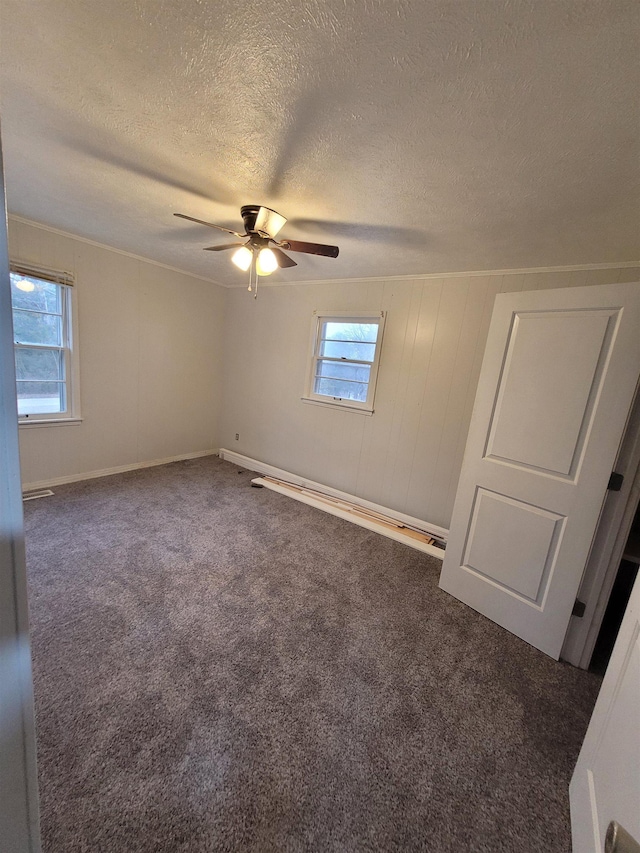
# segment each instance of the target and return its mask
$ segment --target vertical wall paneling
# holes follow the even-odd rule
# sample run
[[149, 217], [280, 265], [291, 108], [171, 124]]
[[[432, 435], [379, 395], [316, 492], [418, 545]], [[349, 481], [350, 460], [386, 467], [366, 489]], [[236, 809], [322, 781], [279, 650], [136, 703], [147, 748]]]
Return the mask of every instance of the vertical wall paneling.
[[435, 517], [427, 514], [431, 511], [428, 503], [438, 463], [437, 452], [445, 422], [447, 406], [452, 386], [454, 363], [460, 337], [465, 307], [471, 283], [469, 278], [445, 280], [436, 321], [433, 346], [429, 363], [424, 368], [424, 401], [419, 422], [407, 497], [407, 505], [420, 506], [422, 512], [418, 517], [428, 518]]
[[139, 259], [20, 221], [9, 220], [9, 242], [11, 257], [75, 273], [79, 360], [82, 423], [74, 424], [20, 427], [20, 440], [23, 483], [31, 484], [216, 449], [218, 445], [217, 426], [221, 395], [224, 289], [216, 285]]
[[501, 277], [500, 292], [520, 292], [523, 288], [525, 273], [519, 274], [506, 274]]
[[406, 505], [413, 467], [421, 440], [419, 428], [424, 407], [430, 405], [427, 395], [427, 384], [425, 380], [425, 367], [430, 364], [434, 344], [436, 325], [443, 288], [442, 280], [431, 280], [423, 283], [416, 325], [416, 333], [409, 351], [407, 393], [401, 415], [401, 427], [400, 438], [395, 457], [391, 484], [392, 500], [399, 505]]
[[[355, 482], [363, 495], [374, 495], [378, 493], [388, 458], [388, 449], [392, 441], [394, 407], [397, 397], [397, 365], [401, 363], [409, 311], [410, 292], [394, 282], [385, 282], [381, 294], [381, 309], [386, 312], [385, 328], [379, 368], [374, 415], [363, 419], [363, 441], [358, 460], [358, 470]], [[367, 459], [376, 459], [376, 466], [367, 465]], [[344, 491], [351, 491], [345, 487]]]
[[[457, 441], [453, 455], [446, 461], [449, 472], [449, 480], [447, 492], [447, 498], [442, 494], [441, 498], [444, 515], [450, 518], [454, 503], [458, 480], [466, 444], [468, 426], [470, 422], [474, 403], [476, 390], [484, 354], [485, 345], [496, 295], [504, 290], [505, 285], [500, 276], [487, 276], [484, 300], [482, 306], [478, 305], [477, 324], [477, 334], [472, 363], [468, 376], [465, 395], [465, 403], [461, 419], [457, 429]], [[518, 278], [521, 276], [509, 276], [502, 277], [502, 279]], [[517, 289], [522, 290], [521, 282]]]
[[435, 450], [435, 467], [425, 504], [427, 513], [434, 507], [440, 512], [443, 499], [449, 492], [452, 469], [457, 469], [461, 463], [459, 456], [460, 449], [464, 450], [463, 437], [466, 442], [466, 422], [465, 413], [470, 397], [475, 396], [477, 378], [473, 374], [474, 363], [477, 352], [478, 339], [482, 330], [477, 318], [483, 316], [489, 288], [489, 277], [477, 277], [470, 280], [467, 298], [462, 318], [456, 353], [453, 362], [446, 407], [438, 444]]
[[592, 285], [616, 283], [619, 276], [619, 270], [603, 269], [595, 269], [586, 271], [585, 282], [586, 285]]
[[[248, 456], [443, 527], [448, 528], [495, 295], [504, 292], [580, 285], [640, 277], [638, 270], [616, 269], [513, 273], [363, 282], [337, 281], [317, 285], [263, 286], [256, 301], [242, 289], [228, 291], [223, 398], [219, 444]], [[301, 402], [308, 354], [312, 310], [382, 310], [388, 313], [373, 417]]]
[[623, 268], [619, 270], [617, 279], [618, 283], [640, 281], [640, 268]]
[[411, 403], [407, 395], [410, 376], [411, 358], [415, 343], [422, 291], [422, 282], [394, 285], [388, 312], [389, 319], [388, 327], [393, 338], [393, 349], [389, 348], [395, 355], [393, 359], [385, 354], [385, 358], [390, 369], [385, 373], [385, 382], [387, 387], [383, 386], [377, 402], [378, 413], [388, 407], [390, 411], [390, 421], [382, 471], [382, 481], [386, 484], [391, 494], [398, 488], [397, 463], [402, 454], [404, 415]]
[[[243, 288], [231, 290], [65, 235], [17, 220], [10, 220], [9, 241], [11, 257], [75, 273], [78, 314], [82, 424], [20, 428], [23, 481], [30, 484], [225, 447], [445, 528], [449, 523], [494, 299], [496, 293], [639, 280], [640, 268], [623, 268], [430, 277], [396, 280], [367, 280], [261, 287], [257, 301]], [[313, 310], [378, 312], [383, 309], [387, 316], [373, 416], [303, 403], [304, 390]]]

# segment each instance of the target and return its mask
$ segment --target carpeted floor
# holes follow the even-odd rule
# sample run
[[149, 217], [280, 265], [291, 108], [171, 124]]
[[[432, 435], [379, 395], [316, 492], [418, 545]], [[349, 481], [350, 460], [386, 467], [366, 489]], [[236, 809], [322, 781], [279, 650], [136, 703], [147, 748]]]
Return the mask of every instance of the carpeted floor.
[[55, 497], [25, 503], [36, 696], [43, 840], [46, 853], [210, 853], [214, 851], [481, 851], [565, 853], [570, 847], [567, 787], [600, 683], [595, 676], [553, 661], [437, 589], [439, 561], [266, 489], [250, 489], [251, 473], [211, 457], [56, 488]]

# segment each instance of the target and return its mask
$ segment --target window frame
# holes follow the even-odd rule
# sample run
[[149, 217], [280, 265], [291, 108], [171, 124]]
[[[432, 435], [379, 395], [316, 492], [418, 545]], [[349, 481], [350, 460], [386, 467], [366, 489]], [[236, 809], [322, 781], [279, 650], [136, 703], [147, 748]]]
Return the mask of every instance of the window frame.
[[[374, 404], [386, 316], [384, 311], [347, 312], [314, 310], [313, 314], [310, 344], [305, 389], [302, 401], [315, 404], [358, 412], [368, 415], [375, 413]], [[359, 401], [315, 393], [314, 388], [318, 362], [327, 359], [319, 354], [323, 324], [333, 321], [342, 323], [346, 321], [356, 324], [375, 324], [379, 327], [375, 344], [374, 359], [370, 364], [370, 370], [366, 401]], [[359, 363], [348, 359], [344, 360], [348, 363]]]
[[[22, 343], [16, 340], [15, 331], [13, 336], [14, 363], [16, 353], [20, 350], [53, 350], [62, 352], [64, 370], [65, 408], [63, 412], [38, 412], [18, 415], [19, 426], [40, 426], [48, 424], [68, 424], [81, 422], [80, 411], [79, 372], [77, 338], [77, 312], [75, 279], [72, 274], [17, 261], [10, 261], [10, 275], [23, 275], [45, 282], [54, 284], [60, 288], [61, 344], [55, 345]], [[15, 316], [14, 312], [28, 309], [15, 308], [12, 301], [12, 324]]]

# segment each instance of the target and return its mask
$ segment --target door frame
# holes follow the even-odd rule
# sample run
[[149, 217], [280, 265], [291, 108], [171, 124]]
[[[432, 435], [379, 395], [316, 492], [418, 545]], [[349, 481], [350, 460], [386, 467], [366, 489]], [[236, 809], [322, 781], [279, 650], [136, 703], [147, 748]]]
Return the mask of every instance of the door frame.
[[583, 617], [571, 616], [560, 658], [582, 669], [588, 669], [609, 599], [637, 508], [640, 503], [640, 381], [639, 383], [623, 435], [614, 470], [625, 477], [620, 492], [609, 491], [606, 496], [578, 593], [578, 600], [586, 605]]
[[2, 757], [0, 764], [0, 835], [5, 849], [21, 853], [39, 853], [41, 846], [40, 840], [34, 709], [27, 602], [27, 585], [24, 542], [22, 495], [20, 469], [16, 391], [4, 180], [0, 139], [0, 682], [0, 734]]
[[[635, 837], [640, 837], [640, 820], [638, 816], [637, 801], [640, 791], [640, 777], [637, 771], [638, 740], [637, 735], [637, 696], [640, 683], [638, 637], [640, 629], [640, 576], [631, 590], [629, 601], [595, 705], [569, 787], [573, 850], [582, 853], [598, 853], [602, 851], [608, 824], [613, 820], [619, 820]], [[631, 850], [631, 846], [620, 844], [620, 849]]]

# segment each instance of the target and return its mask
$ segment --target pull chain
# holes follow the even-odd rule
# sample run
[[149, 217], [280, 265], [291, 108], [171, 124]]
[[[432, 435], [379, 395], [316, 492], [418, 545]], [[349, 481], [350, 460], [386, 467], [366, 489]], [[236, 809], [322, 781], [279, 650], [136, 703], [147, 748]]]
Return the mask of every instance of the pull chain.
[[258, 276], [256, 266], [256, 261], [255, 254], [253, 254], [251, 263], [249, 267], [249, 280], [248, 291], [254, 293], [254, 299], [258, 298], [257, 297], [258, 285]]

